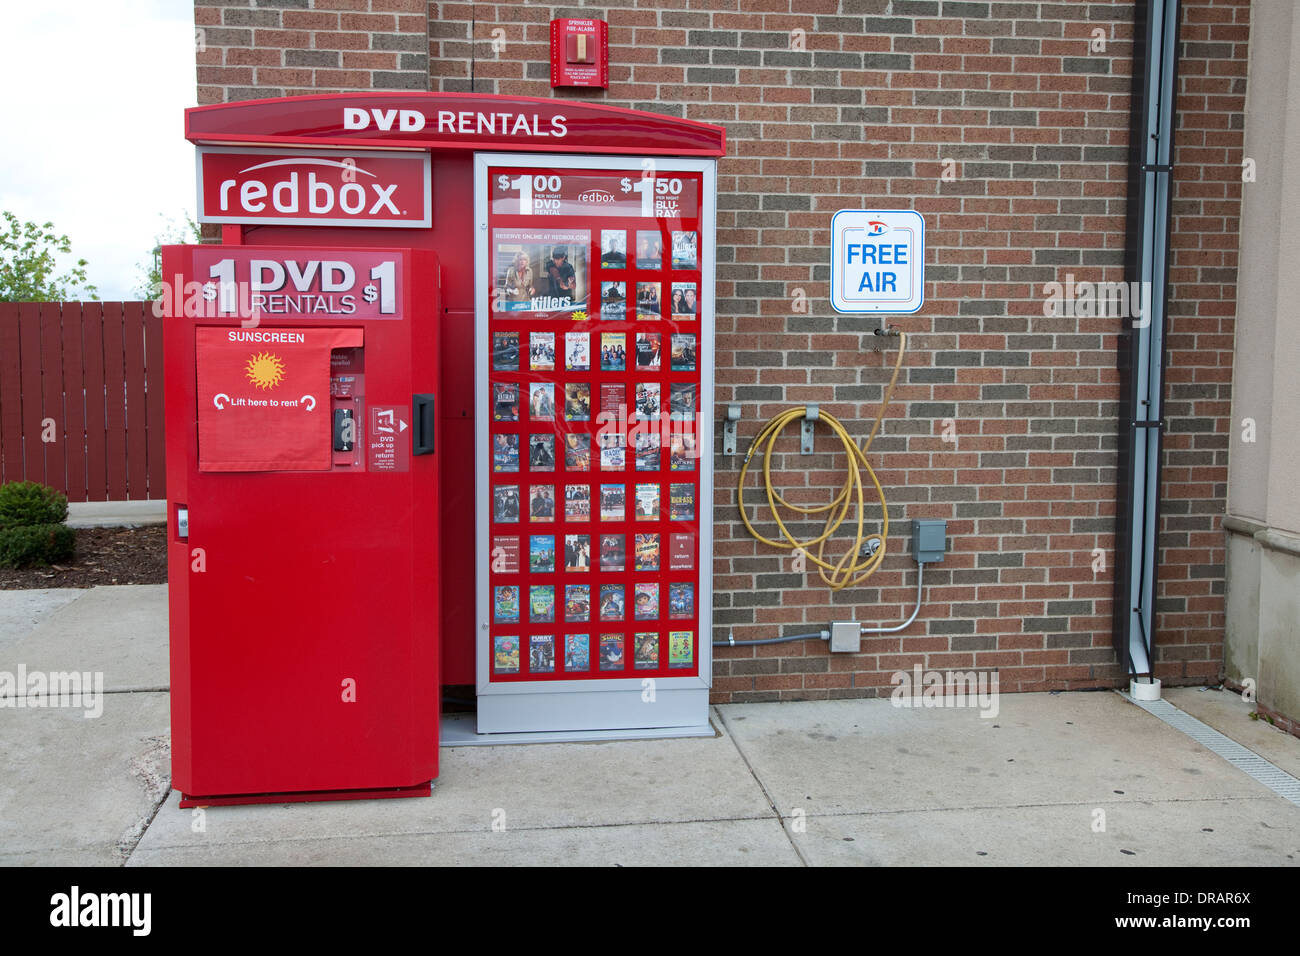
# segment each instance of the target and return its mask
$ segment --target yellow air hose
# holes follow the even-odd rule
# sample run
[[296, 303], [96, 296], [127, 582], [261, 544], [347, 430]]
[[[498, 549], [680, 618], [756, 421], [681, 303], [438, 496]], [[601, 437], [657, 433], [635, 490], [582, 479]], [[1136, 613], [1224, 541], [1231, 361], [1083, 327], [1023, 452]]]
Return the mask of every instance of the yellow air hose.
[[[828, 504], [815, 507], [805, 507], [786, 501], [773, 487], [771, 472], [771, 461], [776, 439], [788, 424], [806, 416], [806, 407], [791, 408], [769, 420], [750, 445], [740, 472], [737, 487], [737, 505], [746, 528], [756, 540], [773, 547], [801, 551], [807, 560], [815, 564], [822, 581], [836, 591], [862, 583], [876, 571], [886, 556], [889, 522], [887, 504], [883, 490], [866, 456], [889, 405], [906, 350], [906, 334], [899, 331], [899, 348], [893, 371], [871, 430], [861, 446], [856, 444], [840, 421], [824, 410], [819, 413], [818, 420], [826, 423], [841, 441], [848, 457], [846, 480], [836, 498]], [[743, 500], [745, 478], [754, 452], [764, 446], [763, 476], [769, 508], [785, 541], [772, 540], [758, 533], [750, 522]], [[804, 541], [795, 539], [782, 520], [778, 506], [806, 515], [827, 513], [825, 529], [820, 536]], [[857, 511], [853, 545], [837, 563], [831, 564], [823, 558], [825, 543], [844, 521], [854, 503]], [[883, 516], [880, 534], [864, 534], [865, 505], [861, 469], [866, 471], [878, 495]], [[862, 556], [863, 546], [872, 539], [879, 541], [879, 547], [869, 556]]]

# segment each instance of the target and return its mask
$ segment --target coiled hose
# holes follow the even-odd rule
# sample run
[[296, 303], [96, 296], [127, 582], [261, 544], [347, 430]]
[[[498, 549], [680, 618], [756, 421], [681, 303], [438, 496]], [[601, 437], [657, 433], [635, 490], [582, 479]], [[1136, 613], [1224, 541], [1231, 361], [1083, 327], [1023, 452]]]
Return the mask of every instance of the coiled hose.
[[[737, 505], [746, 528], [755, 539], [772, 547], [801, 551], [806, 559], [817, 566], [820, 578], [833, 590], [856, 586], [867, 580], [878, 568], [886, 556], [889, 522], [887, 503], [883, 490], [866, 456], [890, 403], [906, 350], [906, 334], [898, 331], [899, 342], [897, 358], [871, 430], [861, 445], [856, 444], [840, 421], [823, 410], [817, 420], [825, 422], [840, 439], [848, 457], [846, 480], [835, 499], [825, 506], [805, 507], [789, 502], [772, 486], [771, 461], [776, 439], [789, 424], [807, 416], [805, 407], [791, 408], [769, 420], [752, 442], [740, 471], [737, 487]], [[758, 533], [750, 522], [743, 499], [744, 483], [752, 456], [761, 445], [764, 449], [763, 478], [768, 505], [785, 541], [772, 540]], [[781, 518], [778, 505], [803, 515], [828, 514], [822, 535], [805, 541], [795, 539]], [[856, 508], [855, 536], [852, 547], [833, 565], [823, 557], [825, 544], [845, 520], [854, 504]], [[882, 527], [879, 534], [864, 534], [865, 508], [862, 469], [866, 471], [877, 493], [882, 509]], [[873, 539], [880, 544], [871, 555], [862, 555], [863, 547]]]

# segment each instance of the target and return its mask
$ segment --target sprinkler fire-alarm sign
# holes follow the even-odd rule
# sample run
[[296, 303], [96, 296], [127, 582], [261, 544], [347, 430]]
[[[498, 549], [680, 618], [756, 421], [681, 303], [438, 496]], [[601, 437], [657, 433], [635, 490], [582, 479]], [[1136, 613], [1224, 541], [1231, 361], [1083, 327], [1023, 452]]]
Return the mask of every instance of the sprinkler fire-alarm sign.
[[924, 219], [919, 213], [909, 210], [839, 210], [832, 218], [831, 304], [837, 312], [906, 314], [919, 311], [924, 299]]

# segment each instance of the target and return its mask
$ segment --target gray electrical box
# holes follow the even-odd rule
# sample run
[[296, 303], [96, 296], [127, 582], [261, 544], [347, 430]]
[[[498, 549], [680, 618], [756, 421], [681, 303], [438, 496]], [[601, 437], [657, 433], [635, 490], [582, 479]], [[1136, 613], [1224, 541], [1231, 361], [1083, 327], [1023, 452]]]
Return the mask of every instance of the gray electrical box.
[[913, 519], [911, 548], [914, 561], [928, 563], [941, 561], [946, 553], [946, 519]]
[[861, 627], [855, 620], [846, 622], [831, 622], [831, 633], [830, 650], [835, 653], [843, 652], [858, 653], [860, 648]]

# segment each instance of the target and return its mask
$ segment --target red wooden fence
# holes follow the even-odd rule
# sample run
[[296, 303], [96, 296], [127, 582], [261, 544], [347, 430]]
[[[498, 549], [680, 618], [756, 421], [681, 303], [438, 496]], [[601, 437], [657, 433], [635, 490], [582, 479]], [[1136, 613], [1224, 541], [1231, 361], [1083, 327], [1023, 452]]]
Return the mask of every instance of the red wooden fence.
[[71, 501], [90, 501], [165, 498], [162, 320], [154, 316], [149, 302], [67, 302], [63, 303], [0, 303], [0, 483], [32, 479], [64, 491]]

